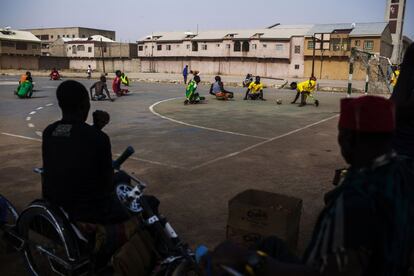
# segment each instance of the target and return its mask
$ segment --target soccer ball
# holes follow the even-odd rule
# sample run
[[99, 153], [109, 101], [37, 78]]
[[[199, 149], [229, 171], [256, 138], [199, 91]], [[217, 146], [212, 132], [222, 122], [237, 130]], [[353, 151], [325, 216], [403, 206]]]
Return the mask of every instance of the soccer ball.
[[281, 99], [277, 99], [276, 102], [279, 106], [280, 105], [282, 104], [282, 100]]

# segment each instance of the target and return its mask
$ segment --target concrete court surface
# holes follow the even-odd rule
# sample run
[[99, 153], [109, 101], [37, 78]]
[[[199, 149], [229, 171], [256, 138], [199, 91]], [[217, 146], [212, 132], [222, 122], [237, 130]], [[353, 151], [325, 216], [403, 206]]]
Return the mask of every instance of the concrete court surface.
[[[175, 84], [151, 84], [133, 83], [130, 89], [132, 93], [113, 102], [92, 102], [91, 112], [97, 109], [109, 111], [111, 118], [110, 124], [104, 129], [111, 138], [113, 155], [118, 154], [128, 145], [132, 145], [137, 152], [124, 164], [124, 168], [150, 184], [147, 193], [155, 195], [161, 200], [161, 212], [166, 215], [181, 237], [192, 246], [202, 243], [212, 247], [225, 238], [228, 200], [245, 189], [252, 188], [295, 196], [303, 199], [304, 203], [301, 224], [299, 250], [303, 250], [308, 241], [316, 218], [323, 205], [323, 196], [331, 187], [334, 170], [345, 165], [340, 155], [336, 139], [339, 100], [344, 94], [322, 92], [316, 95], [322, 104], [318, 108], [311, 104], [302, 108], [289, 104], [296, 92], [289, 90], [265, 89], [265, 101], [242, 101], [244, 88], [231, 88], [235, 93], [235, 100], [225, 102], [215, 100], [208, 94], [208, 86], [200, 86], [199, 93], [207, 96], [207, 103], [196, 105], [183, 106], [184, 85]], [[50, 123], [60, 118], [60, 112], [56, 103], [55, 90], [61, 81], [51, 81], [46, 78], [36, 77], [34, 98], [25, 100], [17, 99], [12, 92], [17, 84], [18, 77], [1, 76], [0, 84], [0, 191], [21, 210], [31, 201], [40, 196], [40, 178], [32, 172], [32, 168], [41, 166], [41, 131]], [[14, 264], [16, 257], [2, 255], [0, 259], [0, 275], [5, 263]], [[14, 265], [6, 274], [19, 275], [23, 273], [20, 267]], [[89, 88], [94, 80], [79, 80]], [[276, 105], [276, 99], [282, 99], [283, 105]]]

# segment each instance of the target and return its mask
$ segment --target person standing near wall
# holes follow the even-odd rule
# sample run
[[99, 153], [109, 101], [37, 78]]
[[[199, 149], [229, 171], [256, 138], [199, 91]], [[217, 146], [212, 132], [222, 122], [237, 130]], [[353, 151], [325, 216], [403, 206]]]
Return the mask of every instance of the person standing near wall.
[[91, 65], [88, 65], [87, 72], [88, 77], [86, 78], [90, 79], [91, 77], [92, 70]]
[[182, 72], [184, 80], [184, 84], [187, 84], [188, 68], [188, 64], [187, 66], [186, 64], [183, 70], [183, 74]]

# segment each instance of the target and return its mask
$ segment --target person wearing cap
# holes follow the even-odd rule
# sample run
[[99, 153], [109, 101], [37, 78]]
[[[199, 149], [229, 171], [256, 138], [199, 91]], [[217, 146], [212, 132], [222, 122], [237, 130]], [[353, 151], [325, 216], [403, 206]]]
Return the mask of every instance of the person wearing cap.
[[390, 276], [409, 275], [414, 244], [414, 166], [413, 160], [396, 155], [392, 149], [392, 137], [395, 129], [394, 104], [385, 98], [373, 96], [364, 96], [356, 99], [349, 98], [341, 100], [338, 140], [343, 158], [350, 166], [339, 185], [325, 197], [326, 204], [318, 218], [309, 244], [301, 260], [294, 258], [282, 241], [273, 238], [268, 246], [259, 245], [250, 251], [227, 243], [220, 244], [210, 255], [211, 271], [222, 271], [229, 268], [234, 269], [244, 275], [385, 275]]
[[299, 98], [300, 95], [301, 97], [301, 102], [299, 106], [300, 107], [302, 107], [306, 105], [306, 101], [307, 97], [310, 97], [314, 99], [315, 106], [319, 106], [319, 102], [318, 100], [314, 98], [313, 93], [315, 92], [316, 86], [316, 77], [312, 76], [310, 79], [302, 82], [298, 83], [296, 88], [297, 92], [295, 98], [291, 103], [291, 104], [295, 104], [296, 102]]
[[263, 91], [264, 87], [262, 83], [261, 84], [261, 80], [260, 76], [256, 76], [255, 79], [255, 81], [250, 83], [246, 92], [244, 99], [245, 100], [249, 99], [254, 100], [259, 99], [263, 101], [267, 100], [263, 98]]
[[216, 76], [215, 78], [215, 82], [211, 84], [210, 91], [209, 93], [214, 96], [219, 100], [227, 100], [230, 98], [234, 98], [234, 93], [229, 91], [225, 90], [223, 82], [222, 83], [221, 78], [220, 76]]
[[197, 91], [198, 85], [199, 84], [201, 80], [199, 76], [197, 75], [196, 74], [192, 80], [191, 80], [187, 86], [186, 91], [186, 99], [184, 102], [185, 106], [187, 104], [195, 104], [205, 99], [204, 97], [201, 97]]

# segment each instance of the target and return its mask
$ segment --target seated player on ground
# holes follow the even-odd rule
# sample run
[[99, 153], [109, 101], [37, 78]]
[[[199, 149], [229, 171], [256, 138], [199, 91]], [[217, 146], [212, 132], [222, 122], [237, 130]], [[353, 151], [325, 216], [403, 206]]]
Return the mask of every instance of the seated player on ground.
[[311, 97], [313, 99], [316, 106], [319, 106], [319, 101], [314, 97], [313, 93], [315, 92], [316, 88], [316, 77], [312, 76], [310, 79], [302, 82], [298, 83], [296, 88], [297, 92], [295, 98], [291, 103], [291, 104], [295, 104], [299, 97], [300, 95], [301, 97], [301, 102], [299, 106], [300, 107], [302, 107], [306, 105], [306, 101], [307, 97]]
[[246, 92], [244, 99], [245, 100], [249, 99], [254, 100], [261, 99], [259, 100], [265, 101], [264, 97], [263, 96], [263, 90], [264, 86], [263, 85], [260, 81], [260, 76], [256, 76], [255, 79], [255, 81], [250, 83]]
[[[94, 83], [90, 88], [90, 94], [91, 100], [96, 101], [104, 100], [107, 96], [110, 101], [113, 101], [108, 90], [106, 82], [106, 78], [105, 76], [101, 76], [100, 79], [100, 81]], [[95, 89], [95, 93], [93, 96], [93, 89]], [[105, 90], [106, 95], [103, 93]]]
[[199, 76], [197, 75], [196, 74], [192, 80], [191, 80], [187, 86], [186, 91], [186, 99], [184, 102], [184, 104], [194, 104], [199, 103], [206, 99], [203, 97], [201, 97], [197, 91], [198, 84], [199, 84], [201, 80]]
[[414, 223], [414, 159], [396, 156], [392, 149], [392, 137], [395, 129], [394, 106], [390, 100], [374, 96], [365, 96], [354, 99], [349, 98], [341, 100], [341, 109], [338, 139], [343, 157], [350, 166], [337, 187], [326, 195], [325, 200], [326, 205], [321, 212], [314, 229], [312, 237], [302, 260], [290, 253], [284, 243], [277, 238], [269, 239], [253, 249], [262, 251], [251, 251], [226, 243], [222, 244], [210, 255], [206, 255], [205, 260], [209, 260], [211, 275], [222, 275], [224, 265], [237, 270], [244, 275], [324, 275], [328, 276], [351, 275], [365, 275], [388, 276], [411, 275], [413, 264], [414, 234], [411, 230]]
[[119, 97], [127, 94], [130, 91], [127, 89], [121, 89], [121, 76], [122, 74], [120, 70], [117, 70], [115, 73], [115, 77], [112, 84], [112, 88], [114, 93]]
[[214, 96], [219, 100], [227, 100], [234, 97], [234, 93], [226, 90], [224, 89], [224, 85], [222, 81], [220, 76], [216, 76], [215, 78], [215, 82], [211, 84], [210, 91], [209, 93]]
[[31, 98], [33, 93], [33, 82], [31, 74], [31, 72], [27, 71], [26, 73], [21, 76], [19, 81], [19, 85], [16, 91], [15, 90], [15, 95], [16, 95], [20, 98]]
[[19, 84], [17, 88], [14, 92], [15, 95], [17, 95], [17, 92], [20, 90], [21, 84], [25, 82], [25, 81], [29, 81], [32, 85], [32, 91], [34, 86], [33, 84], [33, 80], [31, 74], [30, 70], [29, 72], [28, 70], [26, 73], [21, 75], [19, 80]]
[[50, 80], [58, 80], [60, 79], [60, 75], [57, 69], [55, 68], [53, 68], [49, 76], [50, 76]]

